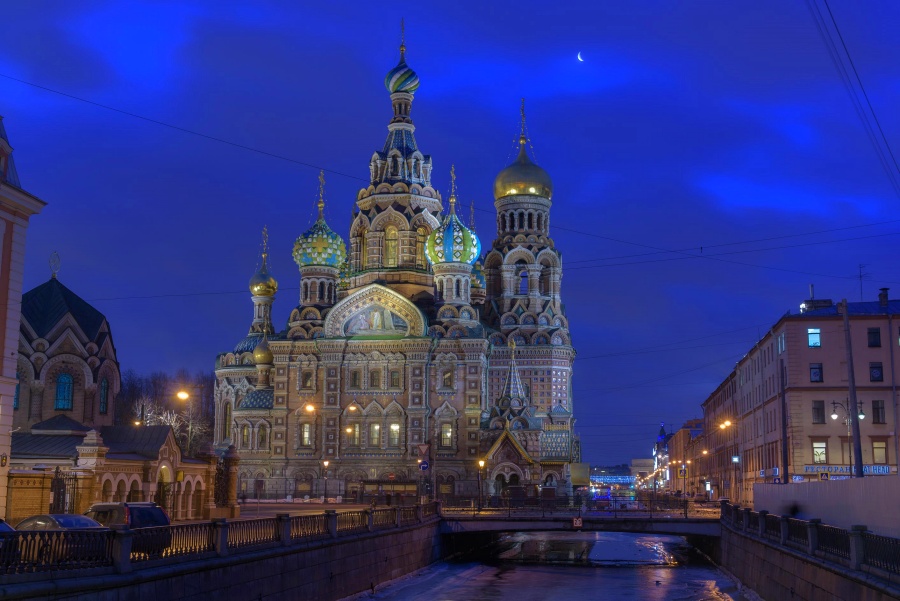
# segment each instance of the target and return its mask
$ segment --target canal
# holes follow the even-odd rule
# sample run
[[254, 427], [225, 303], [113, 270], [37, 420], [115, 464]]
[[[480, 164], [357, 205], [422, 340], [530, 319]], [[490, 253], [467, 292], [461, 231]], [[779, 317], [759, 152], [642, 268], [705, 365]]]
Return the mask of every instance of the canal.
[[537, 532], [505, 535], [494, 545], [476, 557], [438, 563], [369, 592], [349, 598], [355, 601], [369, 600], [390, 601], [531, 601], [595, 599], [673, 601], [749, 601], [751, 597], [742, 596], [735, 583], [691, 547], [681, 537], [624, 533], [569, 533]]

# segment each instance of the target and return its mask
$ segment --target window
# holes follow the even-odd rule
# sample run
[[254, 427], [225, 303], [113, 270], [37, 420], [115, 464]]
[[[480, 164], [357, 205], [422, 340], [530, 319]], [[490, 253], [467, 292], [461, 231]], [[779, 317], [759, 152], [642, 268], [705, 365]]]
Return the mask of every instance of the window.
[[380, 372], [376, 370], [372, 370], [369, 375], [369, 384], [370, 388], [380, 388]]
[[360, 424], [352, 424], [348, 429], [348, 444], [352, 446], [359, 446], [360, 442]]
[[400, 444], [400, 427], [399, 423], [391, 423], [389, 429], [389, 445], [392, 447], [398, 447]]
[[301, 426], [301, 438], [300, 442], [301, 446], [307, 447], [311, 446], [311, 423], [302, 423]]
[[250, 442], [250, 429], [248, 425], [244, 425], [241, 429], [241, 444], [242, 448], [249, 448]]
[[419, 227], [416, 232], [416, 267], [423, 270], [426, 266], [426, 262], [424, 250], [427, 236], [426, 229], [423, 227]]
[[874, 464], [887, 464], [887, 441], [872, 441], [872, 455]]
[[814, 424], [822, 424], [826, 423], [825, 416], [825, 404], [824, 400], [812, 400], [812, 418]]
[[810, 372], [810, 382], [824, 382], [823, 374], [822, 363], [811, 363], [809, 368]]
[[821, 346], [821, 333], [820, 328], [808, 328], [808, 346], [811, 348], [816, 348]]
[[260, 425], [258, 429], [257, 438], [257, 448], [263, 449], [267, 447], [267, 429], [265, 425]]
[[442, 387], [447, 388], [453, 388], [453, 375], [452, 370], [447, 370], [442, 373]]
[[232, 426], [232, 409], [230, 403], [226, 402], [223, 408], [223, 439], [230, 439], [232, 434], [231, 430]]
[[828, 463], [827, 444], [827, 440], [813, 440], [812, 444], [813, 458], [813, 463], [818, 464], [824, 464]]
[[786, 346], [785, 345], [785, 333], [783, 332], [777, 337], [777, 353], [778, 355], [782, 354], [785, 350]]
[[99, 412], [104, 415], [108, 413], [108, 391], [109, 387], [108, 380], [105, 378], [101, 381], [100, 390]]
[[351, 372], [350, 387], [356, 389], [360, 388], [360, 380], [361, 380], [359, 371], [355, 370]]
[[400, 372], [396, 370], [390, 372], [390, 388], [400, 388]]
[[313, 386], [313, 376], [312, 372], [308, 371], [303, 371], [301, 378], [301, 388], [306, 389], [311, 389]]
[[385, 230], [385, 246], [384, 267], [396, 267], [398, 262], [397, 258], [398, 252], [398, 229], [394, 226], [388, 226]]
[[879, 424], [886, 424], [885, 405], [883, 400], [872, 400], [872, 423]]
[[73, 380], [72, 376], [66, 373], [62, 373], [57, 376], [56, 396], [54, 409], [58, 411], [65, 410], [73, 410]]
[[368, 239], [367, 232], [364, 228], [360, 233], [360, 269], [366, 269], [368, 266]]
[[13, 409], [16, 410], [19, 408], [19, 400], [20, 388], [20, 384], [18, 380], [19, 375], [17, 373], [17, 382], [16, 384], [13, 405]]
[[868, 347], [881, 347], [881, 333], [880, 328], [877, 327], [873, 328], [868, 328], [867, 335], [868, 333]]
[[445, 423], [441, 425], [441, 447], [448, 448], [452, 447], [452, 424]]
[[380, 446], [380, 424], [369, 424], [369, 445], [374, 447]]
[[884, 378], [883, 377], [883, 367], [881, 362], [871, 362], [869, 365], [870, 377], [870, 381], [875, 382], [882, 382]]

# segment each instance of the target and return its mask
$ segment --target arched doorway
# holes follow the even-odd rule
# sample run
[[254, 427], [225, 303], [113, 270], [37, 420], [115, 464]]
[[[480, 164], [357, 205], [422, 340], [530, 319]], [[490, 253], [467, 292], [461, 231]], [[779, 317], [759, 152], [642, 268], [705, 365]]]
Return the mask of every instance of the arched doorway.
[[170, 516], [174, 516], [174, 501], [175, 489], [171, 470], [168, 466], [164, 465], [159, 467], [156, 493], [154, 497], [154, 502], [163, 507]]

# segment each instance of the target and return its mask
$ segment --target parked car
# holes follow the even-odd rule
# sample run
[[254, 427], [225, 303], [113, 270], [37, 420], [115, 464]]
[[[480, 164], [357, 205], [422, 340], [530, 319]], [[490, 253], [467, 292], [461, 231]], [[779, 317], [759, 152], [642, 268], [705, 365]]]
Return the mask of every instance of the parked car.
[[[169, 517], [162, 507], [152, 502], [111, 502], [93, 504], [84, 514], [107, 527], [124, 526], [136, 530], [171, 525]], [[136, 533], [132, 542], [132, 551], [137, 553], [158, 554], [171, 545], [171, 531], [166, 528], [150, 532]]]
[[0, 566], [10, 563], [16, 560], [18, 555], [18, 549], [17, 538], [15, 534], [15, 529], [0, 517]]
[[25, 561], [35, 561], [43, 563], [57, 563], [70, 560], [81, 562], [87, 562], [105, 559], [109, 551], [108, 547], [109, 539], [104, 537], [92, 536], [63, 535], [62, 532], [88, 532], [107, 531], [108, 529], [96, 521], [86, 516], [71, 514], [43, 514], [26, 518], [17, 524], [20, 558]]

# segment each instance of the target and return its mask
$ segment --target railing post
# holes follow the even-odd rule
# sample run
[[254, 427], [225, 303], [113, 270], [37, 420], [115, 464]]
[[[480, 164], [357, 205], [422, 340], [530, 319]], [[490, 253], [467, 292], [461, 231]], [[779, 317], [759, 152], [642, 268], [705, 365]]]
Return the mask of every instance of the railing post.
[[417, 503], [416, 508], [416, 512], [417, 522], [419, 523], [423, 523], [424, 521], [424, 510], [422, 505]]
[[218, 556], [228, 556], [228, 521], [224, 518], [216, 518], [212, 520], [215, 534], [215, 543], [216, 551]]
[[402, 517], [401, 508], [398, 506], [394, 508], [395, 510], [395, 524], [398, 529], [401, 525], [401, 521]]
[[867, 531], [866, 525], [852, 525], [849, 532], [850, 546], [850, 568], [854, 570], [859, 570], [864, 560], [864, 544], [863, 533]]
[[[731, 511], [730, 503], [728, 499], [720, 499], [720, 519], [724, 519], [727, 512]], [[733, 512], [730, 517], [729, 522], [733, 522]], [[652, 501], [651, 503], [651, 519], [652, 517]]]
[[819, 519], [810, 519], [807, 524], [808, 554], [814, 557], [818, 547], [818, 531], [817, 527], [821, 520]]
[[337, 527], [337, 514], [335, 510], [329, 510], [324, 511], [327, 530], [332, 538], [336, 538], [338, 534]]
[[374, 531], [374, 517], [375, 513], [374, 510], [368, 509], [364, 510], [366, 514], [367, 524], [367, 531], [371, 532]]
[[780, 545], [786, 545], [788, 541], [789, 537], [789, 524], [788, 517], [784, 516], [780, 516], [779, 522], [780, 522]]
[[742, 508], [742, 529], [746, 532], [749, 530], [750, 516], [751, 509], [749, 508]]
[[130, 558], [132, 547], [133, 537], [133, 533], [127, 526], [121, 525], [112, 525], [111, 528], [113, 532], [112, 557], [114, 566], [117, 573], [129, 573], [132, 569]]
[[286, 513], [276, 514], [277, 528], [282, 546], [288, 546], [292, 543], [291, 530], [291, 524], [290, 515]]
[[761, 538], [765, 538], [766, 526], [766, 518], [769, 513], [767, 510], [762, 510], [758, 512], [758, 522], [757, 535]]

